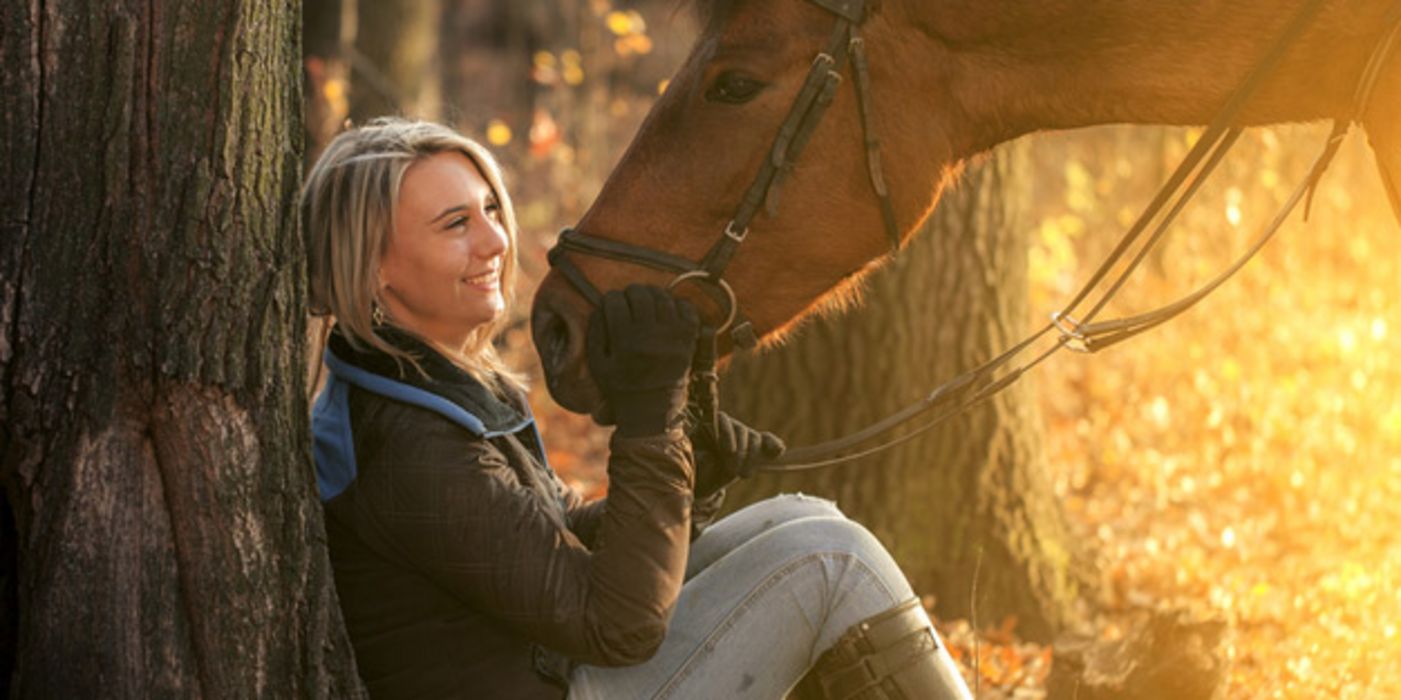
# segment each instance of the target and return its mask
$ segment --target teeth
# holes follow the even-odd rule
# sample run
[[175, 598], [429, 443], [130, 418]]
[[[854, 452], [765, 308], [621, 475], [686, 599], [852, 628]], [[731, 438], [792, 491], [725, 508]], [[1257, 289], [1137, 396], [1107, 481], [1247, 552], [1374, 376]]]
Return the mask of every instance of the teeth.
[[498, 276], [498, 271], [493, 270], [478, 276], [466, 278], [463, 282], [474, 285], [485, 284], [495, 282]]

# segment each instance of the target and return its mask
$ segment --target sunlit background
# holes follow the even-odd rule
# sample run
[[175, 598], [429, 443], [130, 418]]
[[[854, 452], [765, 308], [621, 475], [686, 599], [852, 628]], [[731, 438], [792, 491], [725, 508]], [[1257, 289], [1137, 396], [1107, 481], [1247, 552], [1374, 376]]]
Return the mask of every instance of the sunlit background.
[[[1120, 637], [1150, 609], [1184, 609], [1229, 622], [1227, 698], [1401, 698], [1401, 400], [1401, 231], [1386, 202], [1364, 137], [1352, 135], [1313, 198], [1310, 222], [1297, 213], [1263, 253], [1220, 291], [1174, 322], [1095, 356], [1061, 354], [1031, 377], [1040, 401], [1056, 491], [1094, 551], [1113, 606], [1096, 624], [1105, 639]], [[442, 119], [497, 148], [506, 166], [524, 230], [525, 300], [546, 269], [544, 253], [560, 228], [578, 219], [689, 44], [694, 28], [672, 0], [618, 4], [605, 0], [492, 3], [444, 0], [430, 58], [442, 78], [440, 88], [396, 95], [389, 69], [358, 53], [352, 62], [361, 74], [381, 73], [377, 89], [314, 54], [307, 63], [312, 107], [339, 117], [369, 90], [390, 94], [399, 110]], [[1071, 296], [1199, 135], [1192, 129], [1113, 127], [1037, 137], [1012, 147], [1029, 149], [1030, 190], [1011, 193], [1026, 213], [1034, 328]], [[1230, 263], [1270, 218], [1308, 168], [1327, 130], [1326, 124], [1252, 130], [1113, 308], [1122, 314], [1146, 310], [1183, 295]], [[940, 621], [967, 672], [985, 698], [1040, 698], [1053, 651], [1017, 641], [1014, 630], [970, 630], [967, 621]], [[538, 381], [535, 400], [556, 468], [585, 492], [603, 489], [604, 433], [552, 405]], [[504, 343], [517, 364], [539, 374], [527, 336], [524, 302]]]
[[[1105, 582], [1124, 605], [1176, 606], [1214, 610], [1231, 622], [1229, 697], [1401, 697], [1401, 537], [1401, 360], [1401, 273], [1397, 252], [1401, 230], [1390, 211], [1364, 138], [1353, 134], [1314, 197], [1310, 222], [1296, 215], [1264, 251], [1232, 281], [1182, 318], [1094, 357], [1061, 357], [1037, 376], [1057, 488], [1071, 514], [1098, 545]], [[1196, 131], [1117, 127], [1037, 138], [1031, 146], [1044, 176], [1030, 201], [1039, 223], [1031, 257], [1034, 305], [1048, 313], [1092, 267], [1165, 168], [1179, 161]], [[1126, 294], [1123, 311], [1151, 308], [1202, 283], [1244, 249], [1304, 174], [1328, 130], [1321, 125], [1250, 131], [1149, 271]]]

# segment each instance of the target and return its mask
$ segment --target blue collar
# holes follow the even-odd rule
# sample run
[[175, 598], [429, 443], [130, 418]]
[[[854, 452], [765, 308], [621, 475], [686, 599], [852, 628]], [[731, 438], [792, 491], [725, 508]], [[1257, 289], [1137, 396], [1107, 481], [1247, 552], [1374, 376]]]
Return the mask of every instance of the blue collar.
[[444, 417], [480, 438], [492, 438], [519, 433], [528, 428], [531, 446], [545, 469], [549, 468], [543, 445], [524, 397], [518, 397], [518, 407], [497, 396], [473, 377], [424, 344], [409, 336], [388, 329], [381, 337], [412, 354], [426, 372], [426, 376], [411, 365], [375, 350], [357, 351], [339, 332], [333, 333], [323, 358], [329, 371], [325, 386], [313, 409], [312, 424], [318, 490], [323, 502], [329, 501], [345, 490], [356, 479], [357, 469], [349, 406], [350, 388], [354, 387], [397, 401], [426, 409]]
[[533, 422], [529, 416], [517, 416], [514, 422], [488, 426], [481, 417], [466, 409], [461, 403], [450, 400], [439, 394], [365, 370], [341, 359], [329, 347], [323, 357], [332, 376], [328, 381], [334, 379], [389, 398], [430, 410], [445, 417], [480, 437], [490, 438], [517, 432], [529, 426]]

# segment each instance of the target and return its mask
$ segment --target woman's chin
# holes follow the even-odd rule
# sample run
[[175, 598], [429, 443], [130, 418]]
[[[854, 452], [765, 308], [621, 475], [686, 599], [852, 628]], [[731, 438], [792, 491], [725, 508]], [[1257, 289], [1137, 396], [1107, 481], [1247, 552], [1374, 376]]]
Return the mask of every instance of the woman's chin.
[[478, 313], [473, 314], [474, 320], [474, 325], [482, 325], [495, 322], [502, 318], [506, 312], [504, 301], [498, 297], [496, 300], [487, 302], [479, 306]]
[[506, 311], [506, 306], [503, 298], [498, 295], [495, 299], [490, 302], [488, 306], [491, 321], [495, 321], [505, 315]]

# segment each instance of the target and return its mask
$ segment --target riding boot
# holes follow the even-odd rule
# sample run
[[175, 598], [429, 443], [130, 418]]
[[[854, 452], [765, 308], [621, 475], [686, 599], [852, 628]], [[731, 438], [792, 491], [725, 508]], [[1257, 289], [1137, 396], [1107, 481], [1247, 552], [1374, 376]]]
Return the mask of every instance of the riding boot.
[[912, 598], [891, 609], [853, 625], [821, 657], [789, 696], [806, 700], [971, 700], [971, 695], [950, 656], [943, 651], [917, 599]]

